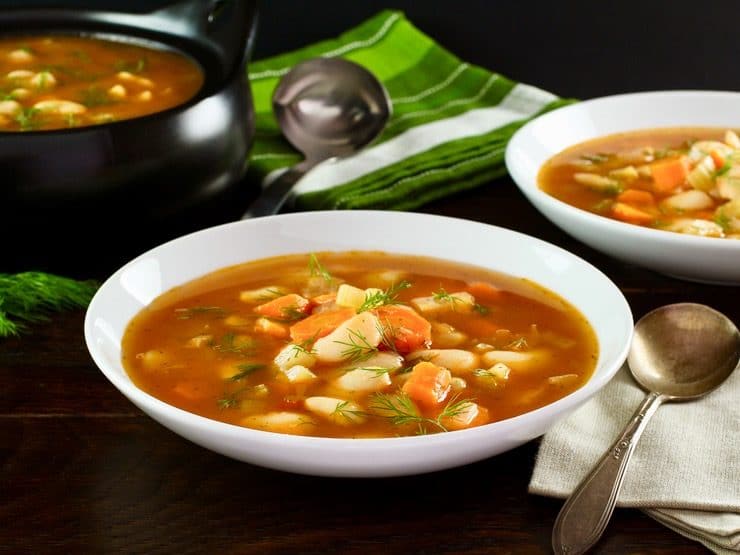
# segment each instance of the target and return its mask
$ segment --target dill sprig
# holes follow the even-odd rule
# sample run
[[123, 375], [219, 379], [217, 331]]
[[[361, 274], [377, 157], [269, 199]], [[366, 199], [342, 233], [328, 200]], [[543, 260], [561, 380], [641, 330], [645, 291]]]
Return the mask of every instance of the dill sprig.
[[225, 317], [227, 313], [224, 308], [216, 306], [196, 306], [194, 307], [174, 309], [178, 319], [190, 319], [202, 314], [213, 316], [215, 318], [221, 318]]
[[235, 367], [240, 371], [236, 374], [235, 374], [229, 378], [229, 381], [236, 382], [234, 381], [239, 381], [255, 372], [260, 369], [264, 368], [264, 364], [250, 363], [246, 363], [242, 364], [239, 364]]
[[411, 283], [405, 280], [404, 280], [396, 284], [393, 284], [387, 289], [383, 291], [377, 291], [366, 295], [365, 299], [362, 305], [357, 309], [357, 313], [359, 313], [377, 308], [381, 306], [401, 303], [397, 299], [398, 294], [403, 290], [411, 287]]
[[422, 435], [428, 433], [428, 426], [432, 426], [438, 430], [444, 432], [449, 431], [442, 422], [446, 419], [453, 418], [463, 413], [473, 403], [473, 399], [459, 399], [459, 394], [454, 395], [436, 418], [428, 418], [420, 414], [415, 404], [407, 394], [403, 393], [391, 394], [375, 393], [370, 403], [370, 409], [376, 411], [377, 415], [386, 419], [395, 425], [416, 424], [418, 434]]
[[327, 283], [332, 283], [333, 277], [330, 273], [320, 262], [315, 254], [311, 253], [309, 256], [309, 272], [311, 277], [319, 276], [323, 278]]
[[80, 281], [42, 272], [25, 272], [16, 274], [0, 273], [0, 337], [18, 335], [27, 329], [27, 324], [49, 320], [51, 312], [86, 307], [99, 287], [99, 283], [93, 280]]
[[350, 363], [363, 361], [368, 359], [379, 350], [377, 346], [373, 346], [362, 333], [348, 328], [347, 341], [335, 341], [335, 343], [342, 345], [346, 347], [341, 351], [341, 355]]

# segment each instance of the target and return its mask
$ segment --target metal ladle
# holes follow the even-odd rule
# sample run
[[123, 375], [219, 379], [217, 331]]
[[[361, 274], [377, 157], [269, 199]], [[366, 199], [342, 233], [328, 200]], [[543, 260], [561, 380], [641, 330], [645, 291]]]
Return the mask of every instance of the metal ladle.
[[628, 463], [639, 438], [650, 418], [663, 402], [692, 400], [700, 398], [719, 386], [737, 367], [740, 356], [740, 334], [733, 322], [720, 313], [704, 305], [689, 303], [681, 303], [664, 306], [648, 313], [636, 323], [628, 360], [628, 366], [633, 377], [649, 393], [619, 437], [566, 501], [556, 520], [552, 535], [552, 542], [555, 553], [572, 555], [584, 552], [598, 541], [606, 527], [614, 509]]
[[385, 89], [372, 73], [360, 65], [341, 58], [315, 58], [297, 64], [282, 78], [273, 96], [273, 108], [282, 132], [286, 139], [304, 154], [304, 160], [287, 170], [262, 191], [242, 219], [275, 214], [290, 200], [292, 187], [306, 172], [320, 162], [330, 158], [349, 156], [369, 144], [383, 129], [391, 114], [391, 101]]

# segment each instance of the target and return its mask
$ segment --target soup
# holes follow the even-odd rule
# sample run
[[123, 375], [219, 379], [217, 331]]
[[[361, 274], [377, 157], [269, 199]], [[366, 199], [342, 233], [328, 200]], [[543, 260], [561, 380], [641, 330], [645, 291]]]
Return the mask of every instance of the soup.
[[134, 383], [142, 390], [174, 406], [216, 420], [271, 432], [327, 437], [360, 438], [404, 436], [460, 430], [515, 416], [549, 404], [582, 386], [594, 371], [598, 350], [595, 334], [583, 316], [565, 300], [530, 282], [467, 266], [434, 259], [365, 251], [284, 256], [260, 260], [220, 270], [164, 293], [132, 319], [122, 339], [122, 364]]
[[700, 236], [740, 239], [740, 140], [734, 131], [708, 128], [668, 128], [616, 134], [581, 143], [558, 154], [544, 165], [538, 176], [540, 189], [571, 205], [606, 217], [641, 226]]
[[88, 37], [51, 35], [0, 38], [0, 131], [20, 132], [80, 127], [139, 117], [161, 111], [182, 104], [195, 96], [203, 83], [203, 73], [193, 61], [179, 53], [145, 47], [135, 44]]

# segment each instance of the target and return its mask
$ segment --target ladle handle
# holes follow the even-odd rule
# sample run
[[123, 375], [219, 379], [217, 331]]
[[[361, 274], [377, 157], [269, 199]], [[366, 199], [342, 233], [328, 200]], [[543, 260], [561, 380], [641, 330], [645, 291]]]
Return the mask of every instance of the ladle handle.
[[241, 220], [277, 214], [289, 199], [291, 191], [294, 185], [307, 171], [301, 164], [299, 164], [288, 169], [274, 180], [270, 185], [265, 188], [241, 218]]
[[552, 543], [555, 553], [573, 555], [583, 553], [597, 542], [606, 528], [615, 507], [617, 499], [629, 461], [639, 438], [651, 417], [665, 398], [658, 393], [650, 393], [637, 410], [619, 438], [615, 441], [591, 472], [584, 478], [567, 500], [557, 517], [552, 534]]

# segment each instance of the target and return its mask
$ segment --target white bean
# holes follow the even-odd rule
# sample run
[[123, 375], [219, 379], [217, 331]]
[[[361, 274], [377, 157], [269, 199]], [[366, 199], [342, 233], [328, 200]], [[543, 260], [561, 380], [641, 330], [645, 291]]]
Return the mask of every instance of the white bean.
[[88, 110], [84, 105], [75, 102], [64, 100], [43, 100], [34, 104], [34, 108], [35, 108], [43, 112], [54, 113], [65, 115], [69, 114], [76, 115], [84, 113]]
[[411, 352], [408, 356], [409, 360], [421, 359], [429, 361], [437, 365], [456, 372], [466, 372], [471, 371], [478, 367], [479, 363], [479, 356], [469, 351], [458, 349], [428, 349]]
[[381, 343], [380, 324], [376, 316], [369, 312], [363, 312], [345, 321], [331, 333], [315, 342], [313, 350], [320, 362], [338, 362], [368, 355]]

